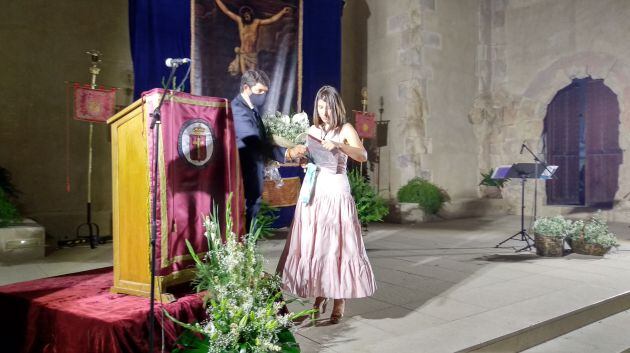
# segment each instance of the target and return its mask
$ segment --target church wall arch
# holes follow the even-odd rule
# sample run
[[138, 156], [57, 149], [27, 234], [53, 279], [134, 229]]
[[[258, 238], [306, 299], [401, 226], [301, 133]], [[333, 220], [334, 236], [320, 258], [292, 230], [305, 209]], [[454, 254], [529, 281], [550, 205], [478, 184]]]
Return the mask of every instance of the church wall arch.
[[[557, 59], [550, 65], [536, 74], [522, 93], [505, 99], [506, 93], [496, 93], [496, 97], [503, 97], [502, 105], [503, 117], [499, 135], [494, 138], [502, 139], [503, 152], [493, 158], [493, 162], [505, 164], [505, 161], [517, 155], [517, 161], [527, 162], [532, 157], [525, 155], [519, 155], [520, 143], [524, 142], [536, 152], [540, 152], [542, 147], [542, 133], [548, 106], [558, 91], [571, 84], [572, 80], [589, 77], [593, 79], [604, 79], [603, 83], [617, 95], [620, 113], [619, 144], [624, 156], [619, 172], [618, 188], [613, 209], [603, 212], [609, 220], [630, 221], [630, 164], [625, 153], [630, 145], [630, 66], [623, 60], [610, 54], [585, 51]], [[544, 183], [539, 182], [537, 210], [539, 215], [549, 215], [573, 213], [580, 210], [569, 207], [547, 206]], [[513, 210], [517, 210], [520, 202], [520, 188], [514, 183], [505, 191], [505, 197], [509, 200]], [[527, 200], [530, 204], [533, 200], [533, 190], [527, 190]], [[533, 208], [527, 207], [528, 213], [533, 213]], [[510, 120], [517, 121], [513, 126], [509, 124]]]

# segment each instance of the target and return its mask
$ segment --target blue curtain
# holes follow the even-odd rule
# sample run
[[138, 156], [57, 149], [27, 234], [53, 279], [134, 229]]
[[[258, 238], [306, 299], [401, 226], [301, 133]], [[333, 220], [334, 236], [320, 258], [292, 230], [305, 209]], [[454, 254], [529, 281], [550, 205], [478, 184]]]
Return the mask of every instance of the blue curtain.
[[302, 108], [308, 115], [312, 117], [315, 94], [322, 85], [331, 85], [341, 91], [340, 83], [341, 53], [341, 28], [342, 0], [303, 0], [303, 75], [302, 98]]
[[[129, 0], [129, 21], [132, 57], [135, 77], [134, 97], [137, 99], [143, 91], [162, 86], [161, 81], [168, 77], [169, 70], [164, 63], [166, 58], [190, 58], [191, 40], [191, 3], [187, 0]], [[341, 22], [342, 0], [303, 0], [303, 66], [302, 109], [310, 115], [313, 111], [313, 101], [316, 91], [324, 84], [333, 85], [340, 90], [341, 32]], [[178, 72], [177, 76], [183, 78], [187, 68], [181, 67]]]
[[[134, 96], [137, 100], [142, 92], [158, 87], [162, 87], [162, 79], [166, 80], [171, 70], [165, 66], [165, 59], [170, 58], [190, 58], [191, 38], [191, 27], [190, 1], [184, 0], [129, 0], [129, 22], [131, 51], [134, 70]], [[181, 79], [186, 74], [187, 66], [183, 66], [177, 72], [177, 77]], [[188, 84], [185, 91], [190, 91]]]

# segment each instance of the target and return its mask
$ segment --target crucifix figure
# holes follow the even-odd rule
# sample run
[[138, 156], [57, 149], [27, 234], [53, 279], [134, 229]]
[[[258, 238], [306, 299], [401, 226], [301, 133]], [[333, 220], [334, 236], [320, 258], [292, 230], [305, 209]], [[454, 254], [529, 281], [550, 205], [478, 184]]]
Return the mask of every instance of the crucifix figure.
[[280, 11], [271, 17], [264, 19], [255, 18], [253, 9], [248, 6], [242, 6], [239, 10], [239, 15], [229, 10], [221, 0], [215, 0], [219, 9], [238, 24], [240, 42], [240, 47], [235, 47], [236, 58], [229, 64], [228, 69], [229, 73], [233, 76], [240, 75], [249, 70], [257, 68], [258, 61], [257, 54], [258, 54], [257, 47], [258, 33], [260, 26], [271, 24], [281, 19], [284, 15], [288, 15], [291, 11], [291, 7], [285, 7]]

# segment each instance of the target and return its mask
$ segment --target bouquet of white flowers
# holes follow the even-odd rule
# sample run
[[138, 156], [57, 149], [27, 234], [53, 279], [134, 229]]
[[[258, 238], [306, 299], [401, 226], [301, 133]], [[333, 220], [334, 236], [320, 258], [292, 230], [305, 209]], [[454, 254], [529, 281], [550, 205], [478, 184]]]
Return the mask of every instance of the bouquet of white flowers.
[[266, 115], [262, 119], [268, 134], [272, 136], [275, 143], [280, 146], [289, 148], [301, 143], [304, 143], [306, 136], [306, 132], [309, 126], [309, 122], [307, 114], [303, 112], [295, 114], [291, 117], [278, 112]]

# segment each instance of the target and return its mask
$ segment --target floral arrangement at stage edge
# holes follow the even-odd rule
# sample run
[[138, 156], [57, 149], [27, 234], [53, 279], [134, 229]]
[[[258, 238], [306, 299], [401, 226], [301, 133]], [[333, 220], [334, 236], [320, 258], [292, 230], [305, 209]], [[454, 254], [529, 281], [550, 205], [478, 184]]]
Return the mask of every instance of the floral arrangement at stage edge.
[[290, 116], [277, 112], [274, 114], [265, 115], [262, 119], [269, 135], [273, 137], [274, 142], [278, 145], [284, 147], [293, 147], [295, 144], [304, 143], [306, 136], [307, 129], [309, 128], [309, 122], [307, 114], [303, 112]]
[[579, 227], [581, 221], [577, 221], [575, 225], [571, 220], [565, 219], [562, 215], [551, 217], [543, 217], [536, 220], [533, 226], [534, 236], [534, 240], [537, 254], [541, 256], [555, 257], [564, 256], [564, 242], [566, 237], [570, 236], [576, 227]]
[[198, 292], [207, 291], [204, 299], [208, 318], [201, 323], [191, 324], [182, 323], [164, 312], [172, 320], [188, 329], [179, 339], [174, 353], [194, 352], [225, 353], [264, 353], [278, 351], [289, 353], [301, 352], [290, 329], [294, 318], [310, 315], [314, 310], [308, 310], [294, 314], [281, 312], [285, 304], [280, 287], [280, 277], [263, 273], [263, 256], [257, 251], [256, 242], [260, 235], [260, 229], [254, 222], [252, 226], [253, 232], [244, 236], [240, 243], [237, 235], [232, 232], [231, 209], [228, 201], [225, 219], [225, 241], [222, 240], [216, 208], [212, 216], [206, 216], [204, 222], [209, 250], [201, 260], [187, 241], [188, 248], [195, 261], [197, 271], [196, 284]]
[[582, 254], [601, 256], [608, 252], [610, 248], [619, 246], [616, 236], [609, 229], [607, 224], [600, 211], [592, 217], [587, 222], [577, 221], [576, 222], [581, 222], [579, 226], [575, 226], [574, 230], [570, 236], [572, 248], [574, 252]]
[[538, 235], [547, 237], [564, 239], [566, 237], [570, 234], [573, 228], [571, 221], [566, 219], [562, 216], [558, 215], [553, 217], [544, 217], [537, 219], [534, 223], [533, 228], [535, 235]]

